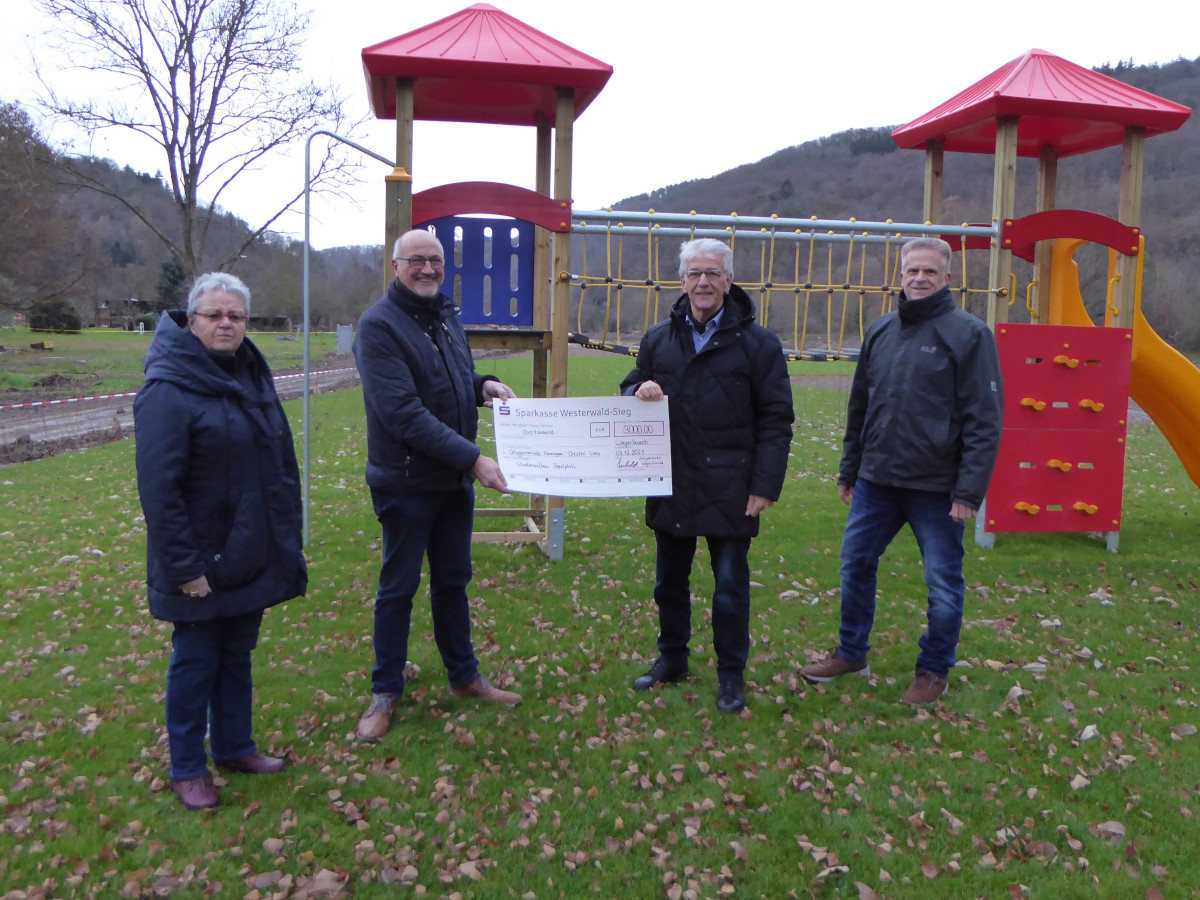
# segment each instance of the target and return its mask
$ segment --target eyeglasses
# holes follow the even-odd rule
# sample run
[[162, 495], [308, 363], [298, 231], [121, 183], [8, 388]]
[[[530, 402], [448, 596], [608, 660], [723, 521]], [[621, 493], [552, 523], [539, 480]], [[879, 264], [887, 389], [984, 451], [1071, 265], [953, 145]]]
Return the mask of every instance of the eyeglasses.
[[423, 256], [412, 256], [410, 257], [396, 257], [397, 260], [401, 260], [407, 262], [410, 268], [419, 269], [423, 269], [427, 263], [435, 269], [441, 269], [445, 264], [445, 259], [438, 256], [427, 257]]
[[691, 282], [698, 281], [702, 275], [707, 277], [708, 281], [716, 281], [724, 278], [725, 274], [722, 269], [711, 268], [703, 270], [689, 270], [685, 272], [685, 280]]
[[238, 312], [210, 311], [208, 312], [198, 312], [194, 315], [215, 324], [226, 318], [235, 326], [243, 324], [247, 321], [248, 315]]

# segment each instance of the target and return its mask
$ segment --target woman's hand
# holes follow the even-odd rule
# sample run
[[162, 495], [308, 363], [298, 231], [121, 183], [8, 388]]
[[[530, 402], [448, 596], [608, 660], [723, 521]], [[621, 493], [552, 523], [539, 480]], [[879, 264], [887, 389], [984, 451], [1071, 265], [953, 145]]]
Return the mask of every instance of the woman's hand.
[[180, 585], [180, 590], [191, 597], [196, 598], [203, 598], [212, 592], [209, 584], [205, 575], [202, 575], [197, 578]]

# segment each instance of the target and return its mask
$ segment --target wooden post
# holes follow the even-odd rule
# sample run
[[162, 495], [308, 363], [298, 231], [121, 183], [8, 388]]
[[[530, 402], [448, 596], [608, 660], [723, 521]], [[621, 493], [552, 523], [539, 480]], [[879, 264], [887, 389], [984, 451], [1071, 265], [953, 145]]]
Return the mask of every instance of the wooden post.
[[[1132, 126], [1126, 129], [1123, 145], [1118, 218], [1123, 224], [1140, 228], [1140, 223], [1146, 135], [1144, 127]], [[1113, 290], [1113, 301], [1119, 310], [1111, 323], [1117, 327], [1132, 327], [1134, 323], [1134, 308], [1137, 257], [1117, 254], [1116, 271], [1120, 278]]]
[[[1033, 267], [1034, 277], [1037, 283], [1033, 289], [1033, 305], [1036, 323], [1045, 324], [1049, 321], [1049, 292], [1052, 249], [1049, 242], [1039, 241], [1035, 247]], [[1048, 211], [1056, 208], [1056, 186], [1058, 155], [1054, 147], [1049, 144], [1042, 147], [1039, 158], [1039, 169], [1037, 193], [1037, 212]]]
[[[534, 301], [533, 328], [544, 332], [551, 331], [550, 301], [552, 273], [550, 251], [550, 231], [538, 225], [535, 229], [534, 268]], [[551, 197], [551, 124], [545, 116], [539, 113], [537, 119], [535, 189], [540, 194]], [[533, 352], [533, 368], [531, 397], [547, 397], [548, 362], [549, 351], [544, 347]]]
[[[571, 266], [571, 239], [569, 209], [571, 199], [574, 108], [574, 89], [559, 87], [557, 92], [553, 170], [553, 197], [561, 203], [566, 229], [553, 234], [553, 257], [550, 272], [552, 278], [550, 320], [549, 383], [546, 390], [549, 397], [563, 398], [567, 397], [568, 329], [570, 293], [570, 282], [565, 276], [569, 274]], [[565, 525], [565, 499], [551, 496], [545, 499], [548, 520], [546, 528], [548, 553], [551, 559], [561, 559]], [[541, 159], [540, 129], [539, 131], [539, 163]]]
[[407, 177], [399, 178], [396, 171], [385, 179], [385, 194], [386, 198], [384, 248], [384, 290], [394, 277], [391, 265], [391, 251], [396, 239], [412, 228], [412, 210], [411, 206], [412, 190], [411, 180], [413, 143], [414, 87], [411, 79], [401, 78], [396, 81], [396, 150], [395, 155], [397, 170], [402, 170]]
[[[1015, 193], [1018, 121], [1017, 116], [1000, 116], [997, 121], [992, 217], [993, 226], [1001, 227], [1005, 219], [1012, 218], [1015, 207]], [[1011, 252], [1002, 246], [998, 239], [992, 242], [989, 270], [989, 282], [988, 325], [994, 329], [996, 325], [1008, 321], [1008, 307], [1011, 291], [1010, 275], [1011, 271]]]
[[571, 266], [571, 238], [569, 215], [572, 179], [572, 153], [574, 110], [574, 88], [558, 87], [557, 92], [554, 165], [554, 199], [561, 201], [567, 229], [555, 233], [553, 243], [552, 289], [550, 374], [549, 397], [567, 397], [567, 343], [570, 291], [569, 274]]
[[923, 221], [932, 224], [942, 224], [944, 180], [943, 173], [945, 140], [929, 140], [926, 147], [923, 210]]

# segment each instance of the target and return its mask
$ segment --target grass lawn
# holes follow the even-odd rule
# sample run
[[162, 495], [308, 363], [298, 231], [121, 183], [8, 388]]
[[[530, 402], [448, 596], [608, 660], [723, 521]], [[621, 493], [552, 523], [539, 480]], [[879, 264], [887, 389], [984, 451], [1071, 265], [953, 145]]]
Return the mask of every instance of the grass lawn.
[[[919, 553], [906, 531], [883, 559], [871, 678], [815, 689], [797, 681], [796, 668], [831, 645], [838, 625], [838, 547], [845, 514], [833, 488], [846, 395], [797, 386], [795, 439], [784, 498], [765, 513], [762, 536], [752, 545], [753, 611], [747, 713], [720, 716], [707, 601], [712, 584], [704, 552], [696, 567], [692, 679], [684, 685], [638, 695], [629, 684], [655, 656], [654, 549], [638, 500], [568, 501], [565, 560], [554, 564], [528, 545], [476, 545], [472, 597], [476, 651], [487, 676], [512, 684], [526, 699], [516, 710], [479, 707], [451, 696], [433, 640], [425, 588], [417, 598], [409, 657], [419, 668], [388, 737], [375, 746], [355, 741], [352, 730], [370, 695], [372, 604], [381, 541], [363, 481], [365, 426], [357, 390], [312, 397], [312, 526], [309, 595], [268, 611], [255, 661], [257, 737], [263, 750], [288, 757], [290, 768], [279, 777], [228, 776], [215, 811], [187, 814], [167, 789], [162, 703], [171, 629], [145, 613], [144, 538], [130, 440], [0, 470], [0, 614], [7, 633], [0, 647], [0, 888], [7, 897], [142, 896], [548, 898], [1136, 898], [1200, 896], [1199, 755], [1196, 674], [1199, 616], [1191, 606], [1200, 577], [1197, 493], [1155, 428], [1131, 428], [1120, 554], [1087, 535], [1001, 536], [990, 552], [968, 545], [966, 621], [949, 695], [933, 709], [914, 711], [895, 702], [911, 676], [925, 603]], [[631, 361], [617, 356], [571, 359], [572, 394], [613, 394]], [[483, 363], [521, 393], [528, 391], [528, 361]], [[518, 502], [480, 491], [480, 507]], [[287, 408], [299, 432], [299, 402]]]
[[[77, 334], [53, 334], [35, 333], [26, 328], [0, 327], [0, 345], [11, 351], [0, 354], [0, 403], [6, 390], [30, 391], [35, 389], [47, 398], [136, 391], [143, 382], [143, 363], [153, 335], [110, 329], [87, 329]], [[285, 340], [282, 334], [251, 332], [249, 336], [264, 354], [274, 370], [303, 365], [303, 344], [301, 340]], [[331, 332], [310, 333], [310, 355], [315, 360], [332, 353], [336, 345], [336, 334]], [[32, 350], [30, 344], [43, 341], [52, 342], [53, 350]]]

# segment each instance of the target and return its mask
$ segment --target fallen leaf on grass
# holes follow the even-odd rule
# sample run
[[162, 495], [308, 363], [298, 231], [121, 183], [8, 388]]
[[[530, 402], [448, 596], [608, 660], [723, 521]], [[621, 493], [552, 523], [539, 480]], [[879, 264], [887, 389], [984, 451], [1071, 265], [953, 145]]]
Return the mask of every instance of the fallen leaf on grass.
[[329, 900], [337, 900], [345, 896], [345, 885], [346, 877], [327, 869], [321, 869], [311, 878], [298, 880], [296, 892], [292, 895], [292, 900], [310, 900], [310, 898], [329, 898]]
[[247, 879], [247, 883], [251, 888], [259, 890], [277, 885], [283, 876], [283, 872], [275, 870], [270, 872], [262, 873], [252, 876]]
[[958, 835], [964, 827], [964, 823], [956, 817], [945, 808], [941, 808], [941, 814], [947, 822], [953, 835]]
[[1028, 845], [1028, 850], [1034, 857], [1048, 861], [1054, 859], [1058, 853], [1057, 847], [1052, 843], [1048, 841], [1035, 841]]
[[814, 883], [821, 884], [848, 874], [850, 870], [848, 866], [840, 865], [834, 865], [821, 870], [814, 879]]
[[1125, 827], [1122, 823], [1111, 820], [1091, 826], [1091, 830], [1094, 836], [1118, 842], [1124, 840], [1126, 832]]

